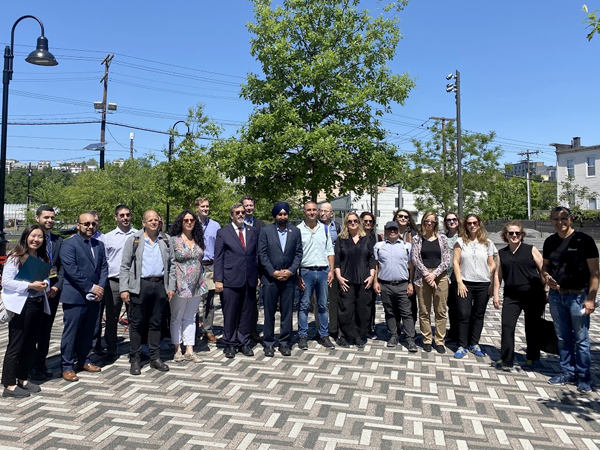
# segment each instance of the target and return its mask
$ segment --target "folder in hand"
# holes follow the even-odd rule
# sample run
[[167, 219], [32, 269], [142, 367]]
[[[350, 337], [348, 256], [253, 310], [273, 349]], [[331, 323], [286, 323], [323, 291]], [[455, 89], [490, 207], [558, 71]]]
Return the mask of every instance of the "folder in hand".
[[47, 263], [40, 259], [36, 257], [29, 256], [23, 264], [21, 268], [17, 274], [15, 278], [17, 280], [31, 282], [40, 281], [44, 281], [48, 277], [51, 268], [51, 264]]

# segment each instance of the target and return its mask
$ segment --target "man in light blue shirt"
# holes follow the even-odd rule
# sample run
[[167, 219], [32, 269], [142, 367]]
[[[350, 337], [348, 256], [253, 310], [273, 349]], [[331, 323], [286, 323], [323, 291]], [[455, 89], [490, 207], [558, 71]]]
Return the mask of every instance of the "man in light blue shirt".
[[129, 207], [125, 205], [118, 205], [115, 209], [115, 219], [118, 227], [103, 236], [108, 267], [108, 276], [109, 284], [105, 290], [104, 298], [106, 307], [106, 316], [105, 339], [107, 347], [107, 354], [105, 358], [105, 364], [111, 364], [118, 359], [117, 348], [117, 326], [121, 313], [123, 302], [120, 297], [119, 280], [119, 276], [124, 246], [129, 237], [138, 231], [131, 226], [131, 211]]
[[327, 232], [325, 225], [317, 221], [317, 203], [310, 201], [304, 205], [304, 220], [298, 227], [301, 233], [303, 253], [298, 283], [299, 289], [303, 292], [300, 302], [298, 314], [298, 320], [299, 348], [303, 350], [308, 349], [308, 314], [313, 293], [315, 293], [317, 301], [318, 328], [319, 338], [318, 342], [326, 348], [334, 348], [329, 338], [328, 287], [333, 280], [334, 251], [332, 241], [331, 234]]
[[213, 275], [214, 271], [214, 252], [217, 232], [221, 227], [219, 223], [209, 218], [210, 206], [210, 202], [208, 198], [204, 197], [198, 197], [195, 201], [196, 209], [198, 213], [198, 218], [203, 227], [204, 237], [204, 254], [202, 264], [204, 267], [208, 292], [202, 296], [202, 301], [199, 308], [198, 314], [203, 316], [202, 322], [206, 339], [210, 342], [218, 342], [213, 332], [215, 287]]

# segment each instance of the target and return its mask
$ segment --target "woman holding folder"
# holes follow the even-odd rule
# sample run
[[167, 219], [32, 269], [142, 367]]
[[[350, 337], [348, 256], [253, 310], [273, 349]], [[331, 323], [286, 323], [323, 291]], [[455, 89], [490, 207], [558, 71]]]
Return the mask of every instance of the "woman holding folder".
[[2, 383], [5, 387], [2, 397], [22, 398], [41, 391], [39, 386], [27, 381], [27, 377], [32, 365], [35, 352], [36, 334], [40, 327], [41, 318], [43, 313], [50, 314], [49, 304], [45, 292], [48, 288], [50, 282], [47, 278], [50, 268], [49, 260], [46, 249], [46, 241], [45, 234], [40, 226], [36, 224], [27, 227], [23, 232], [19, 242], [8, 256], [4, 266], [2, 278], [2, 297], [6, 310], [12, 312], [13, 316], [9, 323], [9, 340], [4, 359], [2, 373]]

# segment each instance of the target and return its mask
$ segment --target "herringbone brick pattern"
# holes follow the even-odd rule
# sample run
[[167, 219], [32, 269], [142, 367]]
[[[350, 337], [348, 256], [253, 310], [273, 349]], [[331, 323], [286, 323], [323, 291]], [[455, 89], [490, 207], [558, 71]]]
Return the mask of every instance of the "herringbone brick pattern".
[[[595, 449], [600, 447], [600, 401], [597, 393], [583, 396], [573, 386], [557, 387], [547, 385], [547, 378], [558, 370], [558, 358], [544, 355], [538, 370], [531, 372], [504, 373], [492, 367], [491, 361], [498, 358], [500, 339], [500, 314], [489, 303], [482, 343], [489, 356], [481, 358], [470, 355], [465, 360], [454, 360], [451, 351], [441, 356], [435, 352], [410, 354], [400, 345], [395, 349], [387, 348], [384, 340], [369, 341], [365, 349], [336, 349], [330, 352], [311, 340], [308, 352], [294, 348], [291, 357], [265, 358], [260, 346], [256, 346], [254, 359], [239, 355], [227, 360], [218, 346], [202, 344], [197, 348], [206, 361], [200, 364], [169, 362], [171, 371], [163, 374], [144, 365], [141, 377], [130, 376], [127, 358], [127, 334], [119, 348], [123, 355], [114, 365], [104, 367], [100, 374], [81, 373], [79, 383], [68, 383], [59, 378], [43, 383], [42, 393], [23, 400], [0, 399], [0, 448], [37, 449], [174, 449], [209, 448], [265, 450], [295, 448], [318, 449], [426, 448], [471, 449], [507, 448], [526, 449], [560, 448]], [[59, 375], [59, 343], [62, 319], [59, 308], [51, 351], [50, 368]], [[593, 379], [598, 386], [600, 326], [592, 320]], [[517, 349], [519, 361], [523, 360], [524, 335], [522, 320], [517, 331]], [[378, 304], [378, 335], [386, 337], [382, 308]], [[1, 357], [7, 342], [7, 328], [0, 328]]]

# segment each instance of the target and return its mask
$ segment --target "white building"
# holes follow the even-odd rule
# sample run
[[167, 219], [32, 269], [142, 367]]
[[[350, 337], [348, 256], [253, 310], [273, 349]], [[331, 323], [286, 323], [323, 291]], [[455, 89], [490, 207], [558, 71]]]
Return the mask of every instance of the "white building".
[[581, 208], [585, 209], [594, 210], [599, 209], [600, 189], [600, 181], [596, 167], [596, 162], [600, 156], [600, 144], [591, 146], [581, 146], [581, 139], [578, 137], [574, 137], [570, 144], [564, 144], [552, 143], [551, 146], [554, 146], [557, 158], [557, 172], [556, 174], [558, 195], [559, 199], [565, 187], [561, 185], [572, 176], [572, 181], [576, 184], [578, 188], [587, 188], [592, 192], [596, 194], [590, 198], [577, 198], [569, 202], [570, 207], [574, 206], [576, 202]]

